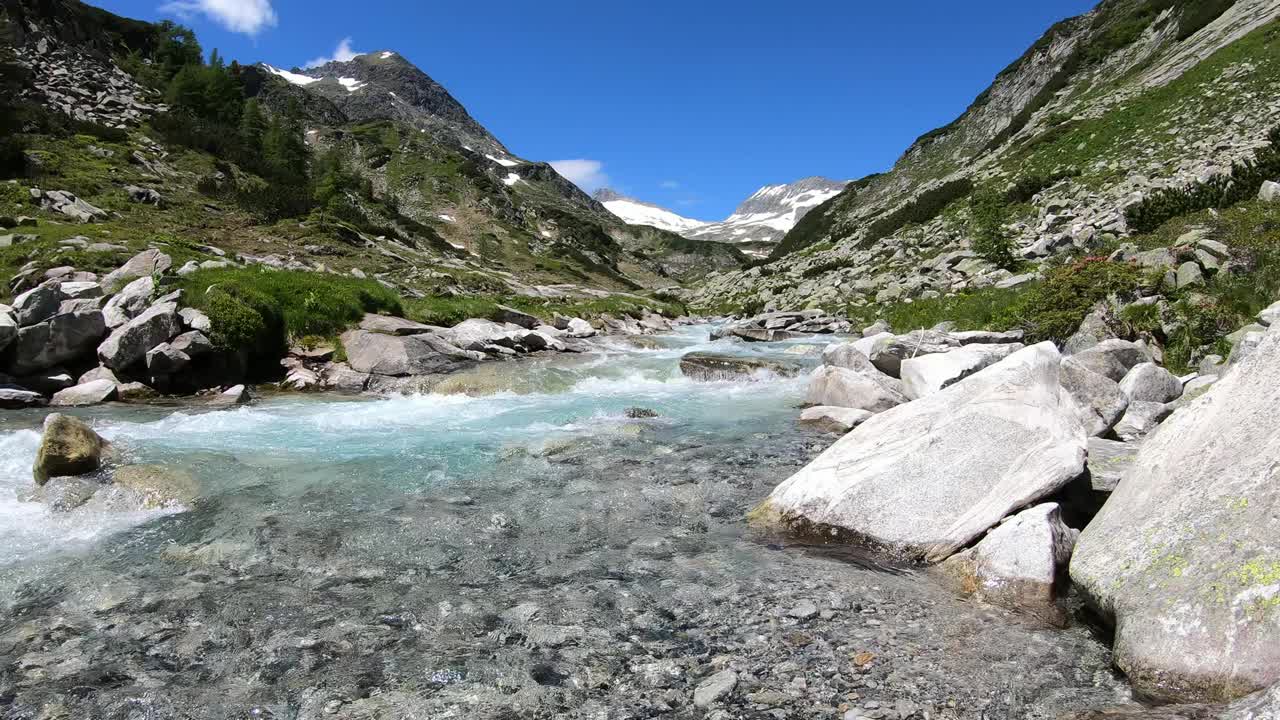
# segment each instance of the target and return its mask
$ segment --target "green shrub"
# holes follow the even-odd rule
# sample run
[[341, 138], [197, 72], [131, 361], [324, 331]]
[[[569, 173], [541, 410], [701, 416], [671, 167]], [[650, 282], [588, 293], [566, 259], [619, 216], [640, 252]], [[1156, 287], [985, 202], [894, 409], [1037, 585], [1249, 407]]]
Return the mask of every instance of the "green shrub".
[[925, 191], [906, 205], [871, 223], [866, 234], [860, 242], [858, 247], [865, 248], [870, 247], [883, 238], [888, 237], [910, 224], [922, 225], [931, 221], [953, 202], [967, 197], [975, 189], [971, 180], [964, 178], [945, 183]]
[[1019, 297], [1025, 289], [1008, 289], [984, 288], [957, 295], [925, 299], [917, 299], [911, 302], [848, 310], [850, 317], [858, 319], [860, 323], [868, 324], [881, 317], [898, 333], [924, 328], [931, 328], [942, 322], [953, 322], [958, 330], [1006, 329], [999, 325], [1007, 310]]
[[972, 249], [979, 257], [998, 267], [1007, 269], [1016, 266], [1017, 259], [1014, 253], [1015, 246], [1014, 239], [1006, 230], [1004, 226], [1009, 214], [1009, 208], [1006, 204], [1004, 195], [992, 189], [987, 189], [974, 194], [970, 197]]
[[1111, 262], [1103, 258], [1087, 258], [1078, 262], [1050, 270], [1041, 284], [1024, 293], [1004, 311], [997, 324], [1007, 327], [1018, 327], [1026, 331], [1028, 343], [1051, 340], [1060, 344], [1066, 341], [1076, 330], [1095, 305], [1113, 295], [1125, 296], [1133, 293], [1143, 285], [1141, 268], [1128, 263]]

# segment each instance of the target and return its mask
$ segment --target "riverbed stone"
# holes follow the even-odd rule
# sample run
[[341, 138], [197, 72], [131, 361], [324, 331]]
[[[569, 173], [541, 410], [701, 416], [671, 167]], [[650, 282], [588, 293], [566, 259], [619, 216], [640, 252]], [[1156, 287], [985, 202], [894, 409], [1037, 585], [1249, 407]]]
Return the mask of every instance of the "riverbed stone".
[[74, 407], [95, 405], [115, 399], [118, 395], [117, 384], [111, 380], [105, 379], [97, 379], [68, 388], [55, 393], [50, 401], [51, 406]]
[[1094, 606], [1116, 623], [1114, 657], [1138, 691], [1165, 701], [1227, 701], [1280, 681], [1280, 564], [1276, 554], [1275, 513], [1280, 504], [1280, 439], [1275, 408], [1280, 407], [1280, 327], [1269, 331], [1255, 354], [1189, 406], [1174, 414], [1143, 446], [1114, 493], [1083, 534], [1071, 564], [1071, 576]]
[[1153, 363], [1142, 363], [1130, 370], [1120, 382], [1120, 388], [1133, 402], [1169, 403], [1179, 398], [1183, 391], [1183, 384], [1179, 378], [1167, 370]]
[[83, 421], [71, 416], [55, 413], [48, 416], [44, 421], [42, 441], [37, 453], [33, 470], [33, 475], [37, 485], [43, 485], [50, 477], [84, 475], [95, 471], [101, 466], [108, 443]]
[[831, 406], [864, 410], [873, 413], [880, 413], [908, 402], [899, 381], [888, 377], [873, 368], [868, 373], [835, 366], [823, 366], [814, 371], [810, 377], [805, 403], [815, 406]]
[[754, 522], [802, 531], [825, 529], [911, 559], [939, 562], [973, 541], [1012, 511], [1053, 494], [1081, 475], [1085, 466], [1086, 436], [1072, 403], [1064, 402], [1059, 380], [1061, 357], [1052, 343], [1042, 343], [1017, 352], [1005, 360], [938, 393], [877, 415], [858, 427], [781, 485], [753, 513]]
[[680, 363], [682, 375], [698, 381], [707, 382], [779, 377], [794, 377], [800, 373], [802, 368], [798, 364], [780, 361], [751, 358], [706, 352], [693, 352], [682, 356]]
[[844, 434], [861, 424], [874, 415], [870, 411], [858, 409], [827, 406], [819, 406], [806, 409], [802, 411], [799, 421], [802, 425], [806, 425], [824, 432]]
[[253, 399], [248, 389], [245, 385], [235, 385], [210, 398], [207, 402], [210, 406], [219, 407], [226, 407], [249, 403]]
[[351, 330], [341, 336], [350, 367], [357, 372], [396, 377], [445, 373], [468, 367], [485, 357], [479, 353], [465, 351], [451, 344], [441, 337], [429, 334], [394, 336], [362, 330]]
[[941, 569], [958, 580], [962, 589], [994, 604], [1028, 611], [1041, 616], [1055, 617], [1061, 614], [1055, 603], [1064, 591], [1066, 569], [1079, 533], [1064, 524], [1058, 503], [1044, 503], [1027, 509], [1007, 519], [988, 533], [977, 545], [946, 560]]
[[693, 699], [695, 707], [704, 708], [708, 707], [732, 693], [738, 683], [738, 674], [731, 670], [724, 670], [713, 675], [700, 683], [695, 689]]
[[483, 351], [484, 347], [505, 340], [509, 332], [508, 328], [491, 320], [473, 318], [463, 321], [439, 335], [447, 342], [458, 348], [471, 351]]
[[129, 465], [118, 468], [111, 473], [111, 484], [138, 494], [143, 508], [159, 508], [191, 503], [199, 495], [199, 484], [191, 473], [179, 468], [161, 465]]
[[0, 409], [19, 409], [41, 407], [47, 404], [45, 397], [37, 392], [17, 387], [8, 387], [0, 386]]
[[147, 352], [158, 345], [166, 342], [180, 333], [182, 328], [175, 303], [160, 303], [151, 307], [113, 332], [98, 348], [97, 352], [102, 364], [114, 370], [123, 370], [145, 359]]
[[1128, 395], [1123, 392], [1119, 383], [1093, 371], [1077, 360], [1078, 355], [1063, 359], [1061, 377], [1063, 387], [1079, 408], [1081, 421], [1090, 437], [1102, 436], [1112, 429], [1122, 418], [1130, 403]]

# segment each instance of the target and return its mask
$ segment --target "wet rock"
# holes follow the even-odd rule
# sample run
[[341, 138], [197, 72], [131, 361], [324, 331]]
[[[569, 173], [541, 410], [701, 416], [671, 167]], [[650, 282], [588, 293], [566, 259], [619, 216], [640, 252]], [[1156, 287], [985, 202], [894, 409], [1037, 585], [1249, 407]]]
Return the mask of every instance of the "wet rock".
[[172, 265], [172, 258], [157, 249], [148, 249], [136, 255], [119, 268], [105, 276], [101, 283], [105, 292], [114, 293], [128, 283], [140, 278], [161, 275], [169, 270]]
[[39, 490], [37, 497], [47, 505], [53, 512], [67, 512], [82, 506], [92, 498], [97, 491], [101, 489], [102, 485], [97, 479], [81, 477], [55, 477], [49, 479]]
[[729, 695], [736, 687], [738, 683], [738, 674], [730, 669], [715, 674], [700, 683], [695, 689], [693, 699], [694, 707], [706, 708]]
[[1059, 578], [1065, 579], [1065, 572], [1079, 533], [1063, 524], [1059, 506], [1055, 503], [1045, 503], [1025, 510], [1007, 519], [988, 533], [976, 546], [951, 557], [939, 568], [958, 580], [962, 589], [994, 604], [1026, 610], [1048, 619], [1060, 615], [1055, 603], [1064, 590]]
[[1183, 384], [1179, 379], [1167, 370], [1153, 363], [1144, 363], [1136, 366], [1128, 372], [1120, 383], [1121, 390], [1134, 402], [1169, 403], [1179, 398], [1183, 391]]
[[794, 528], [832, 529], [903, 556], [941, 561], [972, 541], [1010, 512], [1056, 492], [1084, 471], [1086, 441], [1072, 404], [1063, 402], [1059, 376], [1060, 355], [1051, 342], [1025, 349], [942, 392], [877, 415], [840, 440], [808, 466], [777, 487], [752, 516], [757, 523]]
[[874, 366], [885, 374], [895, 378], [899, 377], [903, 360], [938, 353], [946, 353], [960, 347], [960, 341], [949, 334], [930, 331], [917, 331], [877, 344], [870, 355], [870, 359]]
[[1071, 564], [1071, 577], [1094, 605], [1116, 623], [1115, 660], [1138, 691], [1166, 701], [1222, 701], [1275, 684], [1280, 678], [1280, 567], [1275, 560], [1274, 513], [1280, 503], [1280, 442], [1275, 409], [1280, 406], [1280, 329], [1269, 330], [1257, 353], [1188, 407], [1173, 415], [1163, 428], [1146, 441], [1122, 482], [1083, 534]]
[[153, 399], [160, 395], [156, 390], [145, 384], [140, 382], [130, 382], [117, 384], [118, 396], [119, 401], [132, 402], [143, 401]]
[[351, 330], [341, 336], [350, 367], [357, 372], [396, 377], [437, 374], [450, 372], [470, 366], [483, 358], [483, 354], [464, 351], [440, 337], [428, 334], [404, 336], [392, 336], [360, 330]]
[[182, 328], [177, 312], [177, 306], [173, 303], [160, 303], [149, 308], [137, 317], [115, 330], [98, 348], [98, 356], [103, 365], [114, 370], [123, 370], [145, 359], [147, 352], [158, 345], [166, 342], [180, 333]]
[[659, 413], [651, 409], [640, 407], [631, 407], [624, 410], [624, 415], [630, 419], [650, 419], [659, 417]]
[[594, 337], [597, 333], [590, 323], [584, 320], [577, 318], [572, 318], [568, 320], [567, 326], [563, 329], [572, 337], [580, 339]]
[[909, 399], [914, 400], [934, 394], [1006, 358], [1024, 347], [1020, 344], [1005, 344], [1001, 345], [975, 345], [943, 353], [938, 353], [908, 358], [901, 362], [900, 369], [904, 393]]
[[45, 419], [42, 439], [33, 468], [33, 475], [37, 485], [42, 485], [51, 477], [84, 475], [98, 470], [102, 463], [104, 454], [109, 444], [80, 419], [54, 412]]
[[113, 400], [118, 396], [117, 384], [111, 380], [105, 379], [95, 380], [62, 390], [54, 394], [50, 402], [53, 407], [69, 407], [90, 406]]
[[190, 504], [199, 494], [199, 486], [193, 475], [182, 469], [159, 465], [131, 465], [118, 468], [112, 473], [111, 481], [113, 485], [136, 493], [140, 496], [142, 507], [149, 508], [169, 507], [178, 504]]
[[801, 366], [785, 362], [733, 356], [706, 352], [695, 352], [684, 355], [681, 359], [680, 368], [683, 375], [692, 379], [705, 382], [738, 380], [755, 378], [778, 377], [794, 377], [800, 373]]
[[861, 424], [873, 416], [871, 412], [859, 409], [827, 406], [818, 406], [805, 409], [801, 414], [799, 422], [803, 425], [807, 425], [824, 432], [844, 434]]
[[1079, 407], [1079, 417], [1089, 436], [1095, 437], [1104, 435], [1118, 423], [1130, 405], [1130, 399], [1122, 390], [1120, 384], [1087, 368], [1077, 360], [1078, 356], [1072, 356], [1062, 361], [1061, 378], [1063, 387]]
[[207, 404], [217, 407], [221, 407], [234, 406], [248, 403], [253, 399], [246, 386], [242, 385], [236, 385], [209, 399]]

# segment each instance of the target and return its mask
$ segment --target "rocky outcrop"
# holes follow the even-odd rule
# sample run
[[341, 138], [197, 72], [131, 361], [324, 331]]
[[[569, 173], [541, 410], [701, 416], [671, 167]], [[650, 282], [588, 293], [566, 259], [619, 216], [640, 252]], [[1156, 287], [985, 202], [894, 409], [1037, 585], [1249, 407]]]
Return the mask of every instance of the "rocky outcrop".
[[1280, 437], [1275, 412], [1280, 405], [1280, 329], [1271, 329], [1254, 355], [1193, 403], [1173, 415], [1144, 445], [1105, 506], [1084, 531], [1071, 564], [1071, 576], [1092, 604], [1115, 622], [1115, 660], [1139, 691], [1165, 700], [1227, 700], [1280, 681], [1280, 564], [1277, 560], [1274, 512], [1280, 505]]
[[694, 380], [705, 382], [794, 377], [800, 373], [802, 368], [797, 364], [780, 361], [741, 357], [707, 352], [693, 352], [683, 356], [680, 361], [680, 369], [683, 375]]
[[484, 358], [483, 354], [461, 349], [436, 336], [429, 334], [394, 336], [362, 330], [353, 330], [342, 334], [341, 340], [346, 351], [349, 365], [356, 372], [395, 377], [399, 377], [447, 373], [470, 366]]
[[1165, 369], [1153, 363], [1143, 363], [1136, 366], [1127, 373], [1120, 383], [1121, 389], [1133, 402], [1169, 403], [1179, 398], [1184, 390], [1181, 380]]
[[1060, 387], [1060, 354], [1050, 342], [1026, 349], [936, 394], [877, 415], [847, 435], [800, 472], [778, 486], [753, 515], [757, 522], [796, 530], [829, 532], [913, 559], [940, 561], [967, 545], [1014, 510], [1049, 496], [1083, 473], [1085, 466], [1085, 433], [1072, 404], [1063, 402]]
[[82, 475], [96, 471], [101, 466], [108, 443], [82, 421], [73, 417], [56, 413], [45, 419], [42, 439], [33, 468], [33, 475], [37, 485], [42, 485], [52, 477]]

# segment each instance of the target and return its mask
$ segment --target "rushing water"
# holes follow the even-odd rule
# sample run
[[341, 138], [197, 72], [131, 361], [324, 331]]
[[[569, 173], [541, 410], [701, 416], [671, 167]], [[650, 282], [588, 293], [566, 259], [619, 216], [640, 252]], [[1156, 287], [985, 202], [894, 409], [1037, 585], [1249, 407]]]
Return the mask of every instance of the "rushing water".
[[[693, 349], [817, 362], [798, 347], [823, 340], [765, 346], [707, 341], [707, 327], [692, 327], [654, 340], [652, 348], [605, 340], [590, 354], [485, 366], [468, 385], [496, 392], [364, 400], [287, 394], [237, 409], [210, 412], [179, 407], [109, 407], [82, 413], [133, 462], [168, 464], [193, 472], [201, 497], [185, 511], [51, 513], [41, 504], [21, 501], [38, 441], [39, 414], [13, 413], [0, 426], [0, 589], [11, 621], [0, 635], [0, 703], [15, 717], [33, 717], [59, 706], [97, 717], [702, 717], [690, 695], [708, 668], [735, 667], [742, 676], [730, 718], [775, 708], [770, 717], [809, 717], [857, 698], [909, 699], [932, 716], [1039, 717], [1039, 702], [1050, 710], [1110, 698], [1119, 690], [1100, 647], [1084, 630], [1051, 631], [960, 602], [916, 573], [809, 554], [751, 534], [743, 513], [831, 441], [795, 427], [804, 379], [701, 383], [680, 376], [678, 358]], [[847, 669], [849, 651], [862, 648], [899, 655], [899, 662]], [[974, 662], [1008, 664], [1007, 677], [971, 678]], [[791, 617], [792, 604], [815, 601], [823, 617]], [[778, 684], [783, 695], [748, 701]], [[657, 417], [629, 418], [631, 408], [651, 410]], [[1027, 660], [1042, 665], [1039, 673], [1019, 669]]]

